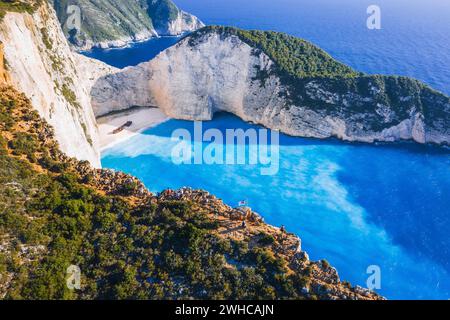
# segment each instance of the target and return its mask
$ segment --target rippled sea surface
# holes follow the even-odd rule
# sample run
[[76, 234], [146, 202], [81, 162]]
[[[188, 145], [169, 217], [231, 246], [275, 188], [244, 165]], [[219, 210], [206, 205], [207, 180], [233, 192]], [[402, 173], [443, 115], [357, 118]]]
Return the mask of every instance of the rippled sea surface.
[[[106, 151], [102, 160], [104, 166], [125, 171], [141, 178], [152, 191], [189, 186], [209, 190], [232, 206], [244, 199], [272, 225], [284, 225], [302, 238], [304, 250], [314, 259], [326, 259], [337, 268], [342, 278], [366, 287], [367, 269], [371, 264], [381, 267], [381, 293], [389, 298], [436, 299], [449, 299], [450, 294], [450, 153], [448, 149], [410, 144], [380, 145], [347, 144], [335, 141], [321, 141], [281, 136], [280, 171], [274, 176], [261, 176], [260, 166], [200, 165], [174, 165], [170, 156], [175, 142], [169, 138], [174, 129], [184, 128], [192, 132], [194, 126], [190, 122], [170, 120]], [[440, 91], [450, 93], [450, 3], [444, 0], [415, 1], [393, 0], [377, 0], [382, 9], [382, 30], [371, 31], [366, 28], [366, 8], [373, 1], [357, 0], [279, 0], [275, 1], [257, 0], [240, 1], [232, 0], [176, 0], [180, 7], [197, 15], [208, 24], [224, 24], [245, 28], [283, 31], [309, 40], [319, 45], [336, 58], [359, 70], [370, 73], [397, 74], [411, 76], [422, 80]], [[152, 50], [131, 48], [118, 50], [96, 51], [91, 55], [116, 66], [132, 65], [151, 58], [168, 44], [153, 40]], [[254, 128], [231, 115], [220, 114], [212, 121], [204, 124], [205, 128]]]

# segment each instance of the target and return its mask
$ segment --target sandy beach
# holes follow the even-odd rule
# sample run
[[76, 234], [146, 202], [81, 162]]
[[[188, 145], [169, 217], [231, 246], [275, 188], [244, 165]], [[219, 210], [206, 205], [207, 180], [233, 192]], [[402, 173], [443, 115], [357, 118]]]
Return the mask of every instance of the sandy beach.
[[[139, 133], [149, 128], [157, 125], [170, 119], [158, 108], [139, 107], [100, 117], [97, 120], [100, 138], [100, 147], [101, 151], [111, 147], [116, 144], [126, 140]], [[132, 124], [128, 127], [124, 128], [121, 132], [114, 134], [113, 131], [124, 125], [131, 120]]]

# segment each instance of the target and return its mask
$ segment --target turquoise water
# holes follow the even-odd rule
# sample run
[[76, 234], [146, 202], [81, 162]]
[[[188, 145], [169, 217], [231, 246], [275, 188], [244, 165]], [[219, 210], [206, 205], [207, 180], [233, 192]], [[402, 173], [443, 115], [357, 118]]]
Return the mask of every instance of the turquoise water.
[[[450, 156], [449, 150], [411, 144], [379, 145], [348, 144], [336, 141], [321, 141], [281, 136], [280, 171], [276, 176], [260, 176], [260, 166], [192, 165], [173, 165], [170, 155], [174, 143], [169, 139], [173, 130], [183, 128], [193, 131], [191, 122], [170, 120], [106, 151], [102, 158], [103, 166], [128, 172], [142, 179], [152, 191], [188, 186], [205, 189], [215, 194], [232, 206], [245, 197], [253, 209], [261, 213], [270, 224], [284, 225], [302, 238], [304, 250], [314, 259], [327, 259], [337, 268], [342, 278], [365, 287], [367, 277], [366, 270], [369, 265], [380, 265], [382, 273], [380, 293], [390, 298], [433, 299], [450, 299]], [[208, 24], [236, 25], [243, 28], [268, 29], [282, 31], [311, 40], [345, 63], [365, 72], [406, 75], [421, 79], [441, 91], [450, 93], [450, 2], [443, 0], [416, 1], [396, 0], [377, 0], [382, 9], [382, 31], [370, 31], [365, 28], [365, 10], [372, 1], [360, 0], [280, 0], [276, 1], [258, 0], [176, 0], [180, 7], [197, 15]], [[176, 42], [178, 38], [162, 38], [125, 49], [90, 52], [91, 56], [120, 67], [136, 64], [151, 58], [166, 47]], [[254, 127], [230, 115], [222, 114], [203, 126], [222, 129]]]
[[[341, 276], [355, 284], [365, 285], [367, 277], [366, 270], [369, 265], [379, 265], [382, 271], [382, 288], [379, 292], [391, 298], [433, 299], [450, 297], [450, 241], [448, 234], [450, 227], [450, 171], [450, 151], [441, 149], [407, 144], [391, 146], [352, 145], [333, 141], [322, 141], [280, 136], [280, 171], [274, 176], [261, 176], [259, 165], [176, 165], [172, 162], [171, 151], [176, 143], [170, 139], [174, 129], [184, 128], [193, 133], [193, 123], [185, 121], [170, 120], [104, 152], [102, 163], [106, 167], [124, 171], [140, 178], [152, 191], [157, 192], [167, 188], [179, 188], [187, 186], [209, 190], [230, 205], [236, 205], [240, 200], [247, 199], [252, 208], [263, 215], [267, 222], [278, 226], [285, 225], [289, 230], [298, 234], [303, 239], [303, 249], [309, 253], [312, 259], [328, 259], [338, 270]], [[228, 128], [254, 128], [232, 115], [220, 114], [213, 121], [204, 123], [204, 129], [217, 128], [224, 132]]]

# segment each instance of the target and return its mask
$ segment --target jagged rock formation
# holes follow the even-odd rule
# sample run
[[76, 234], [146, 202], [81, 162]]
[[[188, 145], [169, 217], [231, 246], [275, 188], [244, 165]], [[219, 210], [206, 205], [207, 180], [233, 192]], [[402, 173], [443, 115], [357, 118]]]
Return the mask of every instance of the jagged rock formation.
[[231, 112], [246, 121], [257, 123], [293, 136], [323, 138], [336, 137], [344, 140], [365, 142], [411, 140], [422, 143], [450, 144], [450, 98], [413, 79], [402, 77], [372, 76], [361, 74], [335, 61], [320, 49], [302, 40], [272, 32], [247, 32], [232, 28], [208, 27], [187, 37], [152, 60], [99, 79], [91, 91], [95, 115], [99, 115], [133, 106], [158, 105], [169, 117], [191, 120], [210, 120], [217, 111]]
[[218, 222], [217, 232], [222, 237], [228, 240], [235, 240], [248, 242], [249, 248], [269, 248], [277, 256], [287, 261], [291, 273], [304, 273], [306, 269], [311, 278], [309, 282], [301, 289], [306, 298], [310, 298], [314, 295], [333, 300], [377, 300], [383, 298], [360, 286], [352, 287], [342, 282], [336, 269], [329, 265], [327, 261], [310, 261], [308, 254], [302, 250], [300, 238], [296, 235], [279, 228], [266, 224], [261, 216], [249, 208], [233, 208], [225, 204], [219, 199], [206, 191], [183, 188], [179, 190], [166, 190], [158, 196], [158, 201], [183, 201], [192, 202], [203, 211], [207, 211], [210, 218]]
[[154, 28], [158, 35], [179, 35], [185, 32], [192, 31], [202, 28], [205, 25], [195, 16], [179, 9], [172, 0], [141, 0], [141, 4], [151, 19]]
[[7, 12], [0, 23], [0, 40], [3, 44], [2, 52], [7, 60], [9, 83], [29, 97], [40, 114], [54, 127], [57, 139], [63, 151], [69, 155], [82, 160], [88, 160], [95, 166], [100, 166], [100, 156], [98, 148], [98, 131], [90, 100], [90, 89], [96, 75], [104, 75], [112, 69], [100, 62], [77, 56], [71, 50], [62, 32], [54, 11], [45, 1], [31, 13], [27, 11], [21, 12]]
[[[187, 32], [197, 30], [205, 25], [196, 17], [177, 8], [171, 0], [140, 0], [136, 1], [122, 0], [73, 0], [71, 1], [52, 1], [65, 34], [72, 44], [79, 49], [87, 50], [93, 47], [99, 47], [104, 48], [125, 46], [128, 42], [144, 40], [155, 36], [172, 35], [177, 35]], [[72, 28], [66, 21], [71, 21], [73, 12], [68, 10], [69, 6], [77, 6], [81, 15], [81, 25], [79, 30]]]

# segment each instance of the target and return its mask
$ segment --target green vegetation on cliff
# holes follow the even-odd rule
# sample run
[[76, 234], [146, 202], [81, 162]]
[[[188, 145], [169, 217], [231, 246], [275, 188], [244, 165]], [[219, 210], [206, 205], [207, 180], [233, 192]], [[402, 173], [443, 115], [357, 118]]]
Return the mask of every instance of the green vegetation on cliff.
[[[161, 34], [170, 34], [169, 26], [178, 16], [180, 11], [174, 3], [170, 0], [138, 0], [134, 1], [122, 0], [52, 0], [55, 9], [64, 31], [71, 42], [76, 45], [81, 46], [88, 44], [92, 44], [122, 40], [133, 39], [138, 35], [141, 37], [149, 37], [156, 31]], [[68, 11], [69, 6], [76, 6], [80, 9], [81, 17], [81, 30], [77, 31], [68, 27], [67, 22], [70, 18], [71, 11]]]
[[31, 14], [32, 13], [39, 7], [43, 0], [0, 0], [0, 22], [1, 22], [7, 12], [27, 12]]
[[275, 62], [280, 73], [298, 78], [324, 77], [329, 78], [346, 78], [358, 76], [358, 73], [347, 66], [334, 60], [330, 55], [318, 47], [304, 40], [282, 33], [270, 31], [246, 30], [231, 27], [215, 26], [208, 26], [198, 31], [190, 37], [194, 42], [198, 37], [211, 32], [215, 32], [227, 36], [233, 35], [237, 36], [248, 45], [265, 53]]
[[[130, 1], [122, 0], [116, 1], [108, 0], [104, 1], [92, 0], [53, 0], [52, 2], [63, 29], [70, 41], [75, 44], [81, 45], [87, 41], [97, 42], [117, 40], [124, 37], [130, 37], [143, 32], [150, 32], [153, 27], [152, 22], [138, 1]], [[69, 10], [69, 6], [75, 6], [80, 9], [81, 19], [81, 30], [78, 32], [67, 23], [71, 16], [78, 12]]]
[[[238, 239], [223, 236], [218, 230], [221, 222], [212, 217], [212, 212], [219, 212], [224, 205], [218, 200], [208, 200], [209, 207], [202, 203], [197, 193], [181, 199], [152, 195], [136, 180], [124, 174], [92, 169], [87, 163], [68, 158], [59, 151], [51, 129], [32, 108], [28, 99], [11, 88], [2, 86], [0, 93], [0, 208], [0, 298], [13, 299], [177, 299], [181, 298], [220, 299], [259, 299], [326, 298], [343, 292], [346, 296], [365, 297], [336, 282], [332, 269], [322, 270], [320, 266], [305, 260], [297, 260], [298, 267], [294, 270], [286, 254], [275, 250], [280, 244], [279, 236], [255, 233], [256, 240], [251, 237]], [[70, 291], [66, 284], [66, 270], [71, 264], [81, 268], [81, 290]], [[232, 222], [223, 215], [222, 228]], [[304, 287], [310, 287], [310, 292], [306, 294]]]
[[286, 107], [301, 106], [309, 108], [326, 116], [338, 116], [346, 120], [355, 120], [356, 126], [346, 128], [350, 131], [362, 130], [367, 133], [380, 131], [397, 125], [418, 112], [423, 116], [424, 123], [434, 130], [446, 131], [450, 124], [450, 98], [419, 81], [411, 78], [399, 76], [370, 75], [359, 72], [337, 61], [320, 48], [304, 40], [282, 33], [269, 31], [243, 30], [232, 27], [209, 26], [196, 31], [188, 37], [192, 47], [207, 34], [216, 33], [223, 37], [236, 36], [255, 50], [255, 55], [263, 51], [275, 64], [268, 73], [257, 69], [258, 77], [263, 86], [270, 73], [277, 75], [287, 90], [283, 93], [288, 103]]

